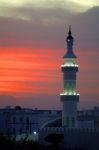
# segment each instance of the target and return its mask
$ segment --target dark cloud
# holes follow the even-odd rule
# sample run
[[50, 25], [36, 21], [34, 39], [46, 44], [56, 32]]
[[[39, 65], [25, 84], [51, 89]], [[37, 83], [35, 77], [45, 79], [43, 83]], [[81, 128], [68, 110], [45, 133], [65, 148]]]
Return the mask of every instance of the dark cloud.
[[[65, 37], [68, 31], [68, 27], [70, 23], [71, 24], [73, 29], [73, 33], [76, 39], [76, 44], [78, 47], [76, 48], [84, 49], [88, 49], [93, 48], [98, 49], [99, 33], [98, 26], [99, 28], [99, 21], [98, 17], [99, 11], [99, 7], [94, 7], [94, 8], [84, 13], [80, 14], [73, 15], [68, 11], [64, 9], [60, 8], [47, 8], [41, 9], [43, 8], [36, 9], [28, 8], [30, 9], [21, 8], [17, 10], [22, 16], [26, 16], [26, 18], [30, 18], [30, 20], [25, 20], [13, 18], [0, 18], [0, 46], [8, 46], [23, 47], [44, 48], [64, 49], [65, 47]], [[79, 47], [78, 45], [79, 42]]]
[[98, 30], [99, 26], [99, 18], [98, 20], [99, 15], [98, 17], [99, 11], [99, 7], [93, 7], [95, 8], [91, 9], [86, 12], [82, 14], [80, 14], [76, 16], [72, 19], [73, 32], [75, 32], [76, 36], [77, 44], [76, 42], [77, 46], [79, 43], [79, 49], [85, 50], [89, 49], [87, 50], [92, 50], [97, 49], [98, 51], [99, 45], [99, 28]]
[[62, 40], [65, 36], [64, 32], [65, 30], [65, 23], [67, 20], [67, 25], [70, 17], [71, 16], [69, 12], [61, 9], [26, 9], [22, 8], [24, 9], [19, 9], [19, 13], [31, 18], [32, 19], [28, 21], [19, 19], [9, 18], [0, 18], [0, 27], [1, 25], [0, 32], [0, 45], [3, 46], [10, 46], [25, 47], [44, 48], [61, 48], [63, 44], [63, 40]]

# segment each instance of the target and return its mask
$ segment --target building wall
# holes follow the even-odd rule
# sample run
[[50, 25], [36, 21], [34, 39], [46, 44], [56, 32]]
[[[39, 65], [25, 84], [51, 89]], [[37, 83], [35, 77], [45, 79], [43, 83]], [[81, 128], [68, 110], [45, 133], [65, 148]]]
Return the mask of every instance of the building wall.
[[41, 144], [49, 144], [47, 143], [46, 143], [45, 138], [48, 135], [52, 133], [61, 134], [65, 135], [64, 136], [63, 144], [62, 142], [61, 145], [62, 143], [64, 147], [68, 149], [71, 148], [75, 148], [76, 150], [76, 148], [84, 150], [99, 150], [99, 130], [85, 129], [71, 129], [59, 128], [47, 127], [49, 128], [44, 128], [39, 130], [39, 141]]
[[87, 129], [94, 129], [95, 128], [94, 124], [94, 120], [81, 120], [83, 121], [78, 121], [78, 128]]
[[86, 129], [88, 130], [84, 129], [77, 129], [75, 130], [70, 130], [72, 131], [68, 130], [70, 131], [65, 130], [64, 133], [64, 146], [67, 148], [80, 148], [84, 150], [99, 150], [99, 130], [92, 130], [88, 129], [90, 130]]
[[[12, 108], [3, 108], [5, 109], [0, 109], [0, 133], [7, 134], [14, 134], [29, 133], [33, 133], [34, 131], [38, 131], [40, 127], [41, 128], [46, 124], [57, 118], [61, 117], [61, 111], [53, 110], [39, 110], [27, 109], [21, 108], [20, 110]], [[90, 110], [83, 110], [78, 112], [78, 128], [97, 129], [99, 129], [99, 109], [95, 107], [94, 109]], [[28, 117], [29, 119], [29, 120], [27, 119]], [[29, 121], [26, 121], [27, 120]]]
[[60, 116], [60, 113], [57, 113], [58, 111], [39, 110], [25, 109], [18, 109], [6, 108], [4, 109], [0, 109], [0, 133], [7, 134], [16, 134], [14, 135], [20, 134], [27, 133], [27, 134], [35, 132], [33, 131], [38, 131], [39, 128], [43, 126], [43, 124], [44, 124], [49, 121], [54, 120], [52, 119], [56, 118]]

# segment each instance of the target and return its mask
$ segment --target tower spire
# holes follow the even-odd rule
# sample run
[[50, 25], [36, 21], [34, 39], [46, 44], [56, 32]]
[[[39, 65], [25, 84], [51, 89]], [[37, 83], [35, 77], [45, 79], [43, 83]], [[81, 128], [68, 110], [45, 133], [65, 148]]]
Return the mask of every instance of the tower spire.
[[71, 36], [71, 26], [70, 24], [69, 29], [68, 35]]
[[66, 38], [67, 51], [65, 55], [64, 54], [64, 58], [76, 58], [76, 56], [73, 51], [73, 47], [74, 39], [72, 36], [71, 30], [71, 26], [70, 24], [68, 34]]

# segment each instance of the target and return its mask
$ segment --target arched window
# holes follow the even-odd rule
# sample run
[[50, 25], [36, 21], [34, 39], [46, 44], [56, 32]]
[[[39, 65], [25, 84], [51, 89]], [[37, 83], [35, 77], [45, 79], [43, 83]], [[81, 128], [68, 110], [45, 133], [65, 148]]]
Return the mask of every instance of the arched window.
[[19, 131], [20, 134], [22, 134], [22, 128], [20, 128]]
[[20, 117], [20, 121], [22, 124], [23, 120], [23, 117]]
[[75, 125], [75, 119], [76, 118], [72, 117], [72, 127], [76, 126]]
[[26, 130], [29, 130], [30, 122], [30, 121], [29, 117], [26, 117]]
[[15, 136], [16, 132], [16, 129], [14, 127], [13, 129], [13, 133]]
[[16, 124], [16, 117], [13, 117], [13, 124]]
[[67, 124], [66, 122], [68, 128], [69, 126], [69, 117], [66, 117], [66, 120]]
[[27, 117], [26, 120], [26, 124], [29, 124], [29, 117]]

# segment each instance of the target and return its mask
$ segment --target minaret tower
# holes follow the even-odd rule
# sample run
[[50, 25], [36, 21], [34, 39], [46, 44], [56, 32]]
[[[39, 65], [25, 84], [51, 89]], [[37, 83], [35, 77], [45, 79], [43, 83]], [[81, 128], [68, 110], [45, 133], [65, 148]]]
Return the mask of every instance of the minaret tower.
[[73, 46], [74, 38], [72, 36], [71, 31], [71, 27], [69, 27], [69, 30], [68, 35], [66, 39], [67, 47], [67, 51], [63, 58], [64, 58], [64, 64], [61, 66], [63, 74], [64, 86], [64, 90], [62, 94], [60, 94], [61, 100], [63, 105], [62, 118], [62, 126], [69, 128], [76, 128], [77, 126], [77, 104], [79, 100], [79, 94], [77, 94], [76, 89], [76, 72], [78, 72], [78, 66], [75, 61], [77, 57], [75, 55], [73, 51]]

